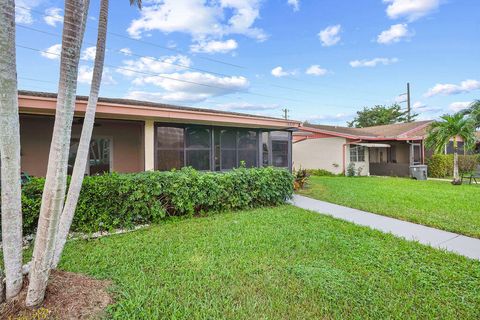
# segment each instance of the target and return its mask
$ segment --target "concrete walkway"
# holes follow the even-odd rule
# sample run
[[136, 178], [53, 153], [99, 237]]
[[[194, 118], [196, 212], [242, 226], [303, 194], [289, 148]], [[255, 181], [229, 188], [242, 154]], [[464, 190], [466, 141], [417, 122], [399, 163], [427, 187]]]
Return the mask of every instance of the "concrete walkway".
[[480, 260], [480, 239], [473, 238], [417, 224], [367, 212], [338, 205], [298, 195], [294, 195], [294, 199], [290, 202], [297, 207], [328, 215], [360, 225], [365, 226], [401, 237], [409, 240], [413, 240], [437, 248], [445, 249], [470, 258]]

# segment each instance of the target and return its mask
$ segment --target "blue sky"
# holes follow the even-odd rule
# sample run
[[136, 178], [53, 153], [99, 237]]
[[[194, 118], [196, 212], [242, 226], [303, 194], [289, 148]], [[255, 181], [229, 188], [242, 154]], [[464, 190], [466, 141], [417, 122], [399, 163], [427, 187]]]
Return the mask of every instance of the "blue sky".
[[[406, 82], [411, 82], [412, 104], [420, 119], [429, 119], [464, 108], [471, 101], [480, 97], [480, 1], [472, 0], [210, 0], [144, 0], [143, 11], [130, 7], [127, 0], [111, 1], [105, 72], [101, 90], [101, 96], [129, 98], [281, 117], [283, 108], [289, 108], [291, 118], [315, 123], [344, 125], [361, 107], [394, 103], [405, 90]], [[63, 9], [63, 1], [49, 0], [17, 0], [17, 60], [20, 89], [55, 92], [57, 88]], [[95, 41], [99, 1], [92, 1], [80, 67], [78, 94], [88, 95]]]

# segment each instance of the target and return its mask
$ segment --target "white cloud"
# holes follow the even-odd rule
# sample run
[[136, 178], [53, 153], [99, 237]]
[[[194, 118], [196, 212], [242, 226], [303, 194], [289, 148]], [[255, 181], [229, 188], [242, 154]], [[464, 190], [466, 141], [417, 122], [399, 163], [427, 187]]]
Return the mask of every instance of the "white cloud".
[[306, 121], [307, 121], [311, 123], [316, 123], [327, 124], [336, 125], [343, 124], [344, 126], [345, 121], [352, 119], [355, 115], [356, 114], [346, 113], [339, 113], [335, 114], [331, 114], [313, 115], [305, 117], [301, 120]]
[[319, 65], [312, 65], [306, 70], [306, 74], [317, 76], [322, 76], [327, 74], [328, 72], [329, 71], [325, 69], [320, 67]]
[[132, 52], [130, 48], [123, 48], [119, 50], [120, 52], [126, 56], [131, 56], [132, 54]]
[[455, 112], [457, 112], [463, 110], [467, 108], [471, 105], [472, 101], [468, 101], [464, 102], [454, 102], [449, 105], [449, 109]]
[[190, 46], [190, 50], [193, 52], [201, 53], [200, 52], [212, 54], [215, 53], [226, 53], [231, 51], [237, 49], [238, 43], [233, 39], [229, 39], [224, 41], [218, 41], [214, 40], [210, 41], [201, 41], [197, 43]]
[[300, 4], [300, 0], [289, 0], [287, 1], [288, 5], [291, 5], [294, 11], [299, 11]]
[[350, 66], [354, 68], [363, 67], [375, 67], [378, 65], [389, 65], [398, 62], [398, 58], [373, 58], [375, 59], [368, 60], [364, 59], [362, 60], [358, 60], [350, 61]]
[[46, 49], [42, 52], [40, 52], [41, 56], [53, 60], [60, 59], [61, 49], [61, 44], [55, 44], [50, 47]]
[[57, 23], [63, 23], [63, 17], [61, 14], [63, 9], [55, 7], [45, 9], [45, 13], [44, 20], [47, 24], [51, 26], [56, 27]]
[[[87, 84], [91, 84], [91, 82], [93, 75], [93, 67], [85, 66], [83, 65], [79, 67], [77, 81], [80, 83]], [[104, 68], [102, 76], [102, 80], [101, 83], [106, 85], [110, 85], [118, 83], [114, 80], [114, 79], [110, 72], [108, 68]]]
[[210, 38], [220, 38], [226, 35], [233, 34], [242, 34], [256, 39], [262, 41], [266, 39], [266, 34], [260, 29], [252, 26], [260, 14], [260, 0], [220, 0], [216, 1], [194, 0], [151, 0], [143, 5], [140, 18], [133, 20], [127, 30], [130, 36], [138, 38], [145, 32], [156, 30], [167, 33], [174, 32], [181, 32], [190, 34], [194, 39], [199, 40]]
[[81, 57], [81, 59], [87, 61], [93, 61], [95, 60], [96, 52], [96, 46], [90, 46], [92, 47], [88, 47], [82, 52]]
[[[185, 103], [189, 103], [203, 101], [209, 98], [233, 93], [246, 90], [250, 84], [246, 78], [240, 76], [224, 77], [219, 77], [208, 74], [196, 72], [188, 72], [184, 73], [164, 74], [157, 76], [153, 76], [136, 79], [135, 85], [153, 85], [159, 87], [165, 91], [161, 92], [131, 91], [127, 96], [128, 98], [135, 99], [176, 103], [180, 102]], [[199, 83], [204, 85], [197, 85]]]
[[126, 60], [121, 67], [117, 68], [117, 72], [131, 79], [133, 85], [138, 86], [154, 86], [163, 90], [163, 92], [151, 92], [144, 90], [134, 90], [129, 93], [128, 97], [134, 99], [142, 99], [152, 101], [160, 101], [176, 103], [181, 102], [195, 102], [202, 101], [215, 96], [219, 96], [246, 90], [249, 86], [249, 82], [245, 77], [237, 76], [230, 76], [222, 77], [200, 72], [185, 72], [184, 66], [190, 66], [191, 62], [189, 58], [185, 56], [179, 55], [177, 56], [167, 56], [156, 59], [149, 57], [142, 57], [136, 60]]
[[433, 106], [430, 106], [420, 101], [416, 101], [412, 106], [412, 109], [417, 112], [422, 113], [435, 113], [443, 110], [442, 108]]
[[43, 0], [16, 0], [15, 17], [15, 19], [16, 23], [27, 24], [31, 24], [34, 22], [34, 18], [32, 17], [31, 10], [38, 6], [42, 1]]
[[279, 66], [277, 67], [276, 67], [271, 70], [271, 74], [275, 77], [283, 77], [293, 75], [297, 72], [293, 71], [287, 71], [282, 68], [284, 67]]
[[459, 85], [455, 84], [437, 84], [432, 88], [429, 89], [425, 95], [426, 97], [430, 97], [441, 94], [446, 95], [451, 95], [463, 93], [467, 93], [472, 91], [480, 89], [480, 81], [474, 80], [469, 79], [469, 80], [462, 81]]
[[143, 72], [149, 75], [149, 73], [155, 74], [162, 73], [168, 73], [180, 71], [184, 71], [186, 66], [187, 67], [191, 66], [191, 61], [188, 57], [181, 55], [175, 56], [167, 56], [161, 57], [157, 59], [152, 57], [141, 57], [136, 60], [125, 60], [121, 66], [116, 71], [126, 76], [131, 77], [141, 78], [144, 77], [137, 72]]
[[401, 18], [407, 18], [410, 22], [429, 14], [438, 8], [440, 4], [440, 0], [382, 0], [389, 5], [386, 10], [387, 15], [392, 19]]
[[323, 46], [332, 46], [338, 43], [341, 39], [339, 33], [340, 35], [341, 29], [341, 25], [339, 24], [337, 25], [329, 26], [323, 30], [321, 31], [320, 31], [318, 35], [321, 41]]
[[229, 103], [218, 105], [217, 104], [216, 109], [227, 111], [240, 111], [245, 112], [258, 111], [262, 111], [275, 110], [280, 108], [280, 105], [259, 104], [243, 102], [231, 102], [233, 103]]
[[405, 38], [410, 38], [414, 34], [408, 30], [408, 25], [406, 24], [396, 24], [391, 26], [388, 30], [383, 31], [379, 34], [377, 38], [377, 42], [383, 44], [389, 44], [398, 42]]

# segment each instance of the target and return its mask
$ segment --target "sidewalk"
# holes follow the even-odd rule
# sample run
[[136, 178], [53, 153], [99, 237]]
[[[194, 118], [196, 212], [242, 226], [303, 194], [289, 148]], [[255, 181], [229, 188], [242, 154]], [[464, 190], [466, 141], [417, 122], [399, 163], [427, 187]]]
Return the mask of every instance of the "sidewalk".
[[365, 226], [401, 237], [409, 240], [413, 240], [437, 248], [444, 249], [474, 259], [480, 260], [480, 239], [473, 238], [454, 233], [433, 228], [388, 217], [338, 205], [298, 195], [294, 195], [294, 199], [290, 202], [297, 207], [328, 215], [360, 225]]

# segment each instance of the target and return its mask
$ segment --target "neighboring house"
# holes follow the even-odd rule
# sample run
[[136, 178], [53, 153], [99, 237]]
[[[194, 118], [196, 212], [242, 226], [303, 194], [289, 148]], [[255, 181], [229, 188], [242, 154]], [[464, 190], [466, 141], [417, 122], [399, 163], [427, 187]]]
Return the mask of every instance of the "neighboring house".
[[[147, 170], [167, 170], [189, 166], [201, 170], [223, 171], [238, 167], [243, 161], [249, 168], [269, 165], [291, 169], [292, 159], [292, 131], [301, 124], [296, 121], [206, 109], [183, 107], [149, 102], [121, 99], [99, 98], [97, 113], [86, 174], [100, 174], [104, 172], [139, 172]], [[42, 176], [46, 174], [49, 150], [52, 135], [56, 102], [56, 94], [48, 93], [19, 91], [19, 99], [21, 142], [21, 170], [32, 176]], [[73, 124], [68, 168], [71, 173], [81, 132], [83, 117], [87, 102], [87, 97], [78, 97]]]
[[409, 165], [425, 164], [425, 155], [424, 140], [430, 121], [418, 121], [409, 123], [403, 123], [362, 128], [355, 128], [321, 125], [313, 125], [303, 126], [293, 134], [293, 168], [318, 169], [324, 169], [337, 174], [344, 173], [350, 164], [354, 164], [356, 172], [361, 175], [374, 175], [409, 176]]

